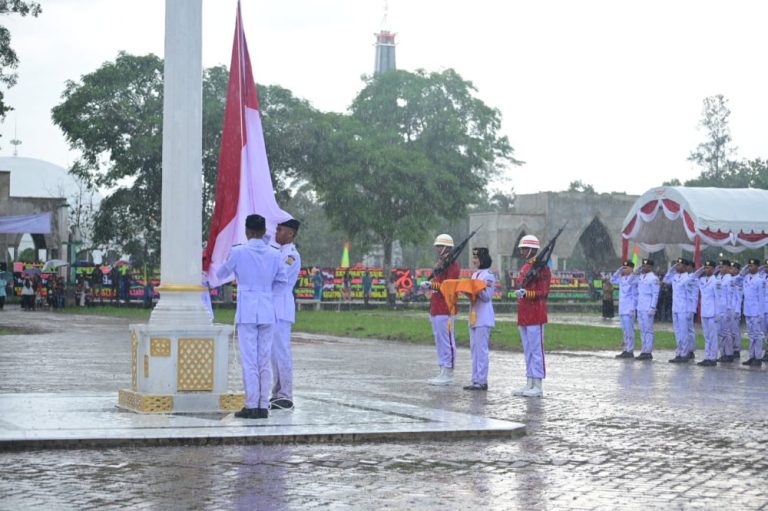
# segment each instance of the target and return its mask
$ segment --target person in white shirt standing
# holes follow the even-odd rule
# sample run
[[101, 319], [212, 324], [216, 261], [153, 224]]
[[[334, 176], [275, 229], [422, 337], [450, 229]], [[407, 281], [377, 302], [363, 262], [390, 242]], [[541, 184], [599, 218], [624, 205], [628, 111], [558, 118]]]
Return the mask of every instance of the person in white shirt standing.
[[[764, 280], [763, 293], [764, 298], [763, 305], [763, 336], [766, 341], [768, 341], [768, 259], [766, 259], [764, 265], [757, 271], [762, 275]], [[763, 358], [763, 362], [768, 362], [768, 350], [765, 350]]]
[[272, 363], [273, 377], [272, 396], [270, 400], [270, 408], [274, 410], [289, 410], [294, 408], [293, 395], [293, 377], [291, 343], [291, 334], [292, 326], [295, 322], [295, 303], [293, 290], [297, 280], [301, 266], [301, 259], [294, 242], [300, 223], [293, 218], [277, 225], [274, 241], [280, 251], [281, 264], [286, 275], [286, 282], [275, 282], [272, 289], [274, 301], [276, 320], [272, 349]]
[[[687, 330], [687, 357], [691, 360], [695, 359], [696, 337], [696, 332], [694, 319], [699, 307], [699, 283], [697, 278], [689, 278], [687, 282], [687, 292], [688, 304], [686, 312]], [[690, 260], [686, 260], [686, 272], [690, 275], [695, 271], [695, 262]]]
[[682, 258], [678, 258], [675, 265], [671, 266], [663, 279], [663, 282], [672, 286], [672, 312], [673, 328], [676, 341], [675, 357], [669, 360], [670, 363], [686, 363], [690, 360], [688, 357], [689, 350], [688, 341], [688, 310], [689, 306], [688, 289], [689, 288], [688, 281], [692, 278], [690, 274], [686, 272], [687, 261]]
[[272, 378], [270, 363], [275, 315], [272, 290], [276, 282], [286, 282], [287, 280], [280, 257], [280, 252], [264, 242], [263, 237], [266, 231], [266, 223], [264, 217], [257, 215], [249, 215], [245, 222], [246, 243], [233, 247], [229, 257], [215, 275], [224, 281], [234, 273], [238, 286], [236, 318], [245, 393], [245, 405], [243, 409], [235, 413], [235, 417], [249, 419], [260, 419], [269, 417], [269, 401]]
[[623, 333], [624, 345], [624, 350], [615, 358], [626, 359], [634, 359], [635, 330], [634, 325], [637, 303], [637, 282], [638, 278], [637, 274], [633, 273], [635, 264], [630, 260], [626, 260], [621, 268], [615, 271], [611, 278], [611, 284], [619, 286], [619, 313], [620, 321]]
[[749, 341], [749, 359], [741, 365], [758, 367], [762, 366], [763, 349], [762, 345], [764, 300], [765, 275], [758, 272], [760, 261], [756, 259], [750, 259], [748, 263], [734, 279], [743, 287], [743, 307], [747, 328], [747, 333]]
[[472, 365], [472, 384], [463, 387], [464, 390], [475, 391], [488, 391], [489, 353], [489, 344], [490, 334], [495, 325], [495, 318], [492, 301], [496, 280], [495, 276], [490, 270], [492, 261], [487, 248], [477, 247], [472, 250], [472, 264], [476, 270], [471, 278], [485, 283], [486, 287], [477, 294], [476, 300], [471, 301], [469, 316], [470, 342]]
[[731, 296], [733, 291], [731, 287], [731, 282], [732, 276], [730, 272], [730, 261], [726, 259], [719, 260], [719, 267], [715, 276], [718, 283], [719, 292], [717, 298], [716, 306], [718, 330], [718, 340], [721, 356], [717, 361], [723, 363], [730, 363], [734, 362], [732, 333], [730, 329], [730, 319], [732, 312], [732, 307]]
[[701, 321], [705, 344], [704, 347], [704, 359], [696, 364], [699, 366], [708, 367], [717, 366], [718, 338], [717, 302], [719, 298], [720, 290], [719, 283], [714, 274], [715, 270], [715, 263], [709, 260], [692, 275], [698, 279], [701, 299]]
[[733, 356], [735, 360], [740, 359], [740, 354], [742, 342], [741, 327], [741, 320], [743, 305], [743, 290], [741, 280], [736, 278], [742, 268], [740, 263], [732, 261], [730, 271], [732, 277], [731, 279], [730, 308], [729, 327], [731, 334]]
[[654, 261], [646, 258], [642, 260], [641, 274], [638, 280], [637, 289], [637, 313], [638, 321], [641, 337], [641, 352], [635, 360], [652, 360], [652, 354], [654, 342], [654, 319], [660, 288], [658, 276], [653, 271]]

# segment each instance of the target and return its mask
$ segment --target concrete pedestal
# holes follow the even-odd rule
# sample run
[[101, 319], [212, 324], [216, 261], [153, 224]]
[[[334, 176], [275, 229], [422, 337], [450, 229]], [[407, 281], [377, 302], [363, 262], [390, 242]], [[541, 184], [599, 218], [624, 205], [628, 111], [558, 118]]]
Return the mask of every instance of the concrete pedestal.
[[244, 406], [244, 394], [228, 391], [229, 338], [234, 328], [228, 325], [199, 325], [186, 327], [150, 325], [131, 325], [131, 388], [119, 390], [118, 407], [142, 413], [227, 412], [239, 410]]

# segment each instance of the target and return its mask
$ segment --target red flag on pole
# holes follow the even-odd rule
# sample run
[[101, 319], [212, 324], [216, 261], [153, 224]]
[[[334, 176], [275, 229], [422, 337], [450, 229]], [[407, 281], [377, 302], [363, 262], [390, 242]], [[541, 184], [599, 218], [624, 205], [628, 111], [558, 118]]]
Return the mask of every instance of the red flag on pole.
[[293, 218], [277, 205], [267, 158], [260, 114], [258, 98], [242, 23], [241, 8], [238, 2], [234, 37], [218, 169], [215, 205], [208, 242], [203, 255], [203, 269], [208, 275], [208, 281], [212, 288], [218, 286], [233, 278], [218, 279], [214, 273], [228, 258], [232, 246], [246, 242], [244, 229], [245, 218], [251, 214], [260, 214], [266, 218], [268, 234], [274, 233], [276, 224]]

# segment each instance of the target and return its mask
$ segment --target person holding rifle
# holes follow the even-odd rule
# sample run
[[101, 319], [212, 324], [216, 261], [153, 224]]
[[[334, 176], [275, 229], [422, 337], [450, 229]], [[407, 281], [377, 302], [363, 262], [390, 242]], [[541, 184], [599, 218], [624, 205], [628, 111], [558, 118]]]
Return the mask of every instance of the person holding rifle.
[[[518, 299], [518, 325], [525, 358], [527, 381], [526, 386], [514, 391], [512, 395], [528, 397], [543, 397], [542, 382], [546, 375], [544, 348], [544, 326], [547, 322], [547, 298], [549, 293], [551, 278], [551, 272], [547, 265], [548, 255], [542, 258], [536, 258], [539, 251], [540, 243], [537, 237], [532, 235], [527, 235], [522, 237], [518, 245], [518, 249], [525, 262], [519, 274], [516, 294]], [[547, 249], [551, 250], [554, 245], [555, 236]]]
[[448, 261], [454, 246], [453, 238], [447, 234], [441, 234], [436, 237], [434, 245], [437, 257], [436, 268], [430, 280], [425, 281], [420, 285], [425, 289], [433, 289], [430, 304], [430, 315], [437, 353], [439, 372], [435, 378], [428, 380], [428, 384], [443, 386], [453, 384], [454, 379], [453, 373], [454, 369], [456, 348], [454, 329], [454, 317], [450, 315], [448, 306], [440, 290], [440, 283], [448, 279], [458, 279], [460, 275], [460, 267], [457, 260]]

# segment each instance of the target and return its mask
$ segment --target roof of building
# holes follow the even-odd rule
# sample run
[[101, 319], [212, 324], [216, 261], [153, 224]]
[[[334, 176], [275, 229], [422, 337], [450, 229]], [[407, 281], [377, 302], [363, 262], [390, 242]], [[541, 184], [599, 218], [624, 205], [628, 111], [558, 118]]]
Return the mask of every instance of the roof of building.
[[0, 156], [0, 171], [10, 171], [10, 195], [14, 197], [32, 197], [55, 198], [61, 197], [68, 198], [78, 193], [79, 189], [77, 182], [67, 171], [64, 167], [46, 161], [33, 158], [9, 156]]

